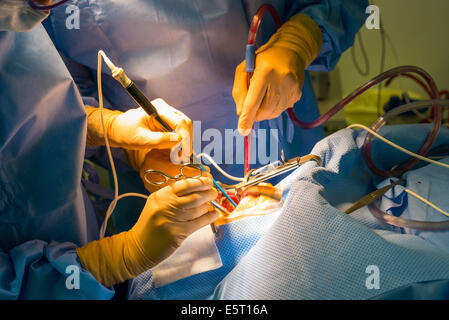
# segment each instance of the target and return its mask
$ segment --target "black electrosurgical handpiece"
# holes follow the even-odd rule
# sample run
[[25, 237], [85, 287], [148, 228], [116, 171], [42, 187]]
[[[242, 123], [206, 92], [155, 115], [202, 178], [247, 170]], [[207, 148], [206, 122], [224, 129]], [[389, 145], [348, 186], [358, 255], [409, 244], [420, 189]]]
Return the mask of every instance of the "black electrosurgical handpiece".
[[174, 131], [160, 116], [157, 111], [155, 107], [140, 90], [132, 80], [130, 80], [124, 72], [122, 68], [115, 68], [115, 70], [112, 70], [112, 76], [126, 89], [129, 94], [137, 104], [145, 110], [148, 115], [152, 116], [169, 132]]
[[[104, 60], [112, 72], [112, 76], [126, 89], [129, 94], [138, 105], [143, 108], [148, 115], [152, 116], [164, 127], [166, 131], [170, 132], [174, 131], [159, 115], [156, 108], [140, 90], [135, 84], [125, 73], [123, 69], [115, 66], [106, 55], [102, 50], [101, 53], [104, 59]], [[220, 208], [216, 201], [212, 201], [212, 204], [217, 208], [224, 211], [223, 207]], [[213, 232], [216, 234], [217, 230], [214, 223], [212, 223], [211, 226]], [[194, 164], [193, 153], [190, 158], [190, 162]], [[213, 178], [214, 186], [220, 187], [214, 179]], [[200, 167], [205, 171], [204, 167], [200, 164]]]
[[168, 131], [173, 131], [173, 130], [160, 116], [157, 112], [156, 108], [154, 106], [138, 88], [133, 81], [129, 86], [125, 88], [130, 95], [138, 105], [144, 109], [148, 114], [154, 116], [157, 121]]

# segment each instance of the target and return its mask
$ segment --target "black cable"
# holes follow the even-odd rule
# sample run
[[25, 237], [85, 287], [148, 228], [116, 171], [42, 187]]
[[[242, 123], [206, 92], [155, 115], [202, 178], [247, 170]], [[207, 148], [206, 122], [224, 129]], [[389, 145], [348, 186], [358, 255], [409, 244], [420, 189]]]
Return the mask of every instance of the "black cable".
[[359, 44], [364, 62], [365, 62], [365, 71], [362, 71], [362, 69], [357, 61], [355, 50], [356, 46], [354, 45], [351, 49], [351, 51], [352, 61], [358, 73], [362, 76], [367, 76], [370, 72], [370, 66], [368, 57], [363, 41], [363, 39], [360, 31], [359, 33], [358, 31], [356, 40]]
[[[385, 42], [385, 33], [383, 29], [383, 25], [380, 21], [380, 25], [381, 45], [381, 53], [380, 72], [381, 75], [384, 72], [385, 64], [386, 49]], [[378, 87], [377, 104], [377, 117], [379, 118], [381, 115], [381, 99], [382, 83], [380, 83]]]

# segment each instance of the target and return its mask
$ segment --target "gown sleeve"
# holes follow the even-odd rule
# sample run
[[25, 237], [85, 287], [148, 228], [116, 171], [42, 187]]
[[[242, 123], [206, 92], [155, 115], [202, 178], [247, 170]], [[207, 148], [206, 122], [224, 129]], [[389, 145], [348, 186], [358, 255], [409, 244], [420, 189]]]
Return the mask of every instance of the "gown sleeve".
[[52, 242], [48, 243], [41, 240], [30, 240], [19, 245], [6, 252], [0, 248], [0, 299], [68, 299], [72, 300], [93, 299], [103, 300], [112, 298], [115, 290], [103, 286], [87, 271], [82, 268], [75, 250], [77, 246], [68, 242], [62, 243]]
[[304, 1], [300, 1], [302, 9], [300, 9], [295, 13], [302, 13], [308, 15], [318, 24], [322, 31], [323, 37], [323, 42], [321, 51], [319, 55], [309, 67], [308, 70], [315, 71], [329, 71], [333, 69], [337, 63], [342, 53], [352, 45], [356, 34], [365, 21], [366, 17], [365, 11], [369, 1], [363, 0], [326, 0], [320, 1], [312, 0]]

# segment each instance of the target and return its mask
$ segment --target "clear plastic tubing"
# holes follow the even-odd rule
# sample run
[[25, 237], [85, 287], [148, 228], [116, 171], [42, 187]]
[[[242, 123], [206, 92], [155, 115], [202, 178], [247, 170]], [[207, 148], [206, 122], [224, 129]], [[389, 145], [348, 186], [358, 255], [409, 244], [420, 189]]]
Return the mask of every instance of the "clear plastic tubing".
[[387, 214], [382, 211], [376, 206], [374, 202], [372, 202], [367, 206], [372, 215], [378, 219], [388, 224], [393, 225], [398, 227], [415, 229], [429, 231], [442, 231], [449, 230], [449, 221], [434, 222], [422, 221], [406, 219]]
[[[380, 176], [386, 177], [393, 176], [401, 176], [405, 172], [415, 166], [419, 161], [418, 159], [414, 158], [400, 165], [393, 170], [387, 171], [377, 168], [372, 161], [370, 157], [370, 147], [372, 138], [370, 134], [365, 141], [363, 152], [365, 160], [371, 171]], [[424, 156], [431, 148], [438, 134], [440, 128], [442, 116], [441, 108], [432, 108], [433, 125], [432, 129], [424, 143], [418, 151], [417, 153]], [[424, 70], [414, 67], [417, 74], [421, 75], [427, 82], [431, 94], [431, 98], [435, 99], [439, 99], [439, 92], [432, 78]], [[407, 73], [399, 75], [408, 75]]]
[[[414, 110], [428, 107], [432, 107], [435, 112], [435, 115], [442, 115], [441, 107], [449, 107], [449, 100], [428, 100], [426, 101], [419, 101], [403, 105], [392, 110], [385, 114], [374, 122], [370, 129], [376, 132], [391, 119], [403, 113]], [[367, 164], [374, 173], [384, 177], [393, 176], [399, 176], [406, 171], [419, 162], [419, 159], [415, 158], [399, 166], [395, 169], [391, 171], [385, 171], [377, 168], [372, 161], [370, 157], [370, 147], [374, 137], [368, 133], [364, 141], [363, 152]], [[428, 152], [436, 139], [438, 133], [438, 129], [435, 133], [435, 123], [431, 131], [424, 144], [418, 152], [421, 156]], [[431, 144], [427, 146], [426, 144], [430, 138], [428, 137], [434, 134], [436, 135], [431, 139]], [[425, 150], [423, 153], [423, 147], [426, 147]]]
[[278, 160], [274, 162], [262, 167], [255, 170], [251, 172], [251, 176], [256, 176], [260, 174], [265, 174], [274, 171], [280, 166], [282, 165], [282, 162]]
[[[440, 231], [449, 230], [449, 221], [434, 222], [411, 220], [389, 215], [379, 209], [375, 204], [375, 202], [372, 202], [367, 206], [372, 215], [378, 219], [384, 222], [398, 227], [416, 229], [430, 231]], [[441, 107], [449, 108], [449, 100], [429, 100], [427, 101], [421, 101], [415, 102], [401, 106], [390, 111], [376, 121], [371, 128], [376, 132], [390, 119], [398, 115], [406, 112], [431, 106], [437, 108], [441, 111]], [[373, 136], [369, 133], [369, 138], [367, 134], [367, 138], [371, 143]]]
[[432, 100], [427, 100], [417, 101], [402, 105], [393, 109], [386, 113], [378, 119], [376, 121], [371, 127], [372, 129], [376, 131], [387, 122], [400, 114], [415, 110], [420, 109], [431, 107], [440, 109], [442, 107], [449, 107], [449, 99], [436, 99]]

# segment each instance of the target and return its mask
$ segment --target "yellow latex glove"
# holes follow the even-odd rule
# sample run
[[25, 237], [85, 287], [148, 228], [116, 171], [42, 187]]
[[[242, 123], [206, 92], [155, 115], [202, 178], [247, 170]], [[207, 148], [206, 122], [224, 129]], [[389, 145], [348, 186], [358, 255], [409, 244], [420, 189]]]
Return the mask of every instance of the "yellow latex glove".
[[135, 277], [141, 273], [157, 265], [172, 254], [190, 234], [211, 223], [219, 217], [219, 213], [215, 210], [209, 202], [217, 198], [217, 193], [210, 178], [180, 180], [150, 195], [138, 220], [131, 230], [95, 241], [76, 249], [79, 258], [84, 269], [88, 271], [101, 283], [107, 287]]
[[232, 94], [236, 104], [236, 110], [239, 117], [238, 130], [243, 135], [248, 135], [255, 121], [259, 121], [276, 118], [285, 110], [292, 107], [301, 97], [305, 70], [318, 55], [322, 45], [322, 34], [318, 25], [309, 17], [303, 14], [297, 14], [279, 28], [266, 44], [259, 48], [256, 53], [255, 69], [247, 91], [247, 74], [245, 70], [245, 60], [236, 69], [234, 85]]
[[[111, 147], [120, 147], [130, 150], [143, 150], [143, 152], [136, 152], [129, 155], [129, 161], [137, 166], [142, 163], [145, 156], [148, 151], [153, 148], [162, 149], [169, 149], [175, 147], [180, 143], [182, 146], [182, 160], [187, 161], [189, 155], [191, 154], [193, 129], [192, 122], [186, 115], [169, 105], [163, 99], [157, 99], [152, 101], [162, 119], [174, 129], [174, 132], [162, 132], [166, 130], [153, 118], [149, 116], [142, 108], [132, 109], [125, 112], [103, 109], [103, 115], [105, 128]], [[88, 125], [87, 146], [101, 145], [105, 144], [99, 108], [87, 106], [86, 107]]]

